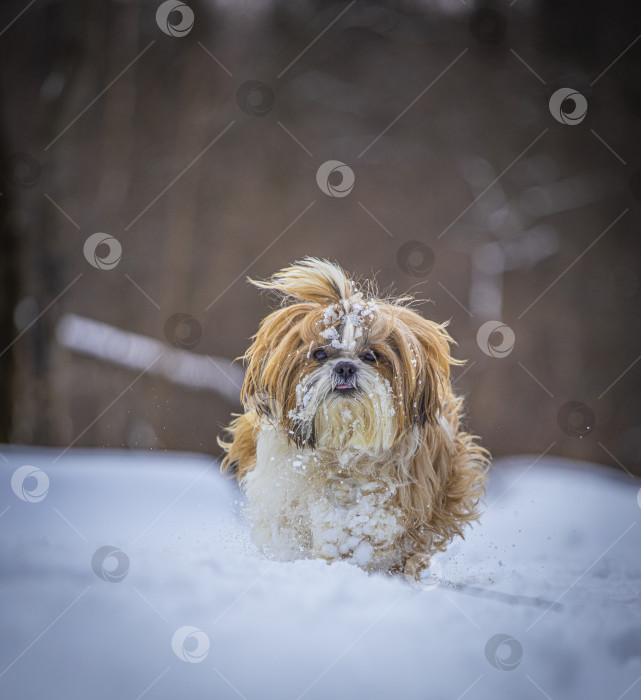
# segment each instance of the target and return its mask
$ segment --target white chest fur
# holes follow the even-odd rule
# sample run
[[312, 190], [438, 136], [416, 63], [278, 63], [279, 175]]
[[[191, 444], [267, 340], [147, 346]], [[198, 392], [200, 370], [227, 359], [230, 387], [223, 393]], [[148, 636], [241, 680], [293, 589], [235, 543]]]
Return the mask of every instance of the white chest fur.
[[[255, 540], [267, 553], [279, 559], [291, 560], [303, 557], [322, 557], [328, 560], [352, 559], [365, 569], [390, 568], [398, 563], [400, 553], [395, 544], [404, 530], [401, 511], [394, 497], [399, 484], [398, 471], [389, 467], [394, 454], [365, 455], [354, 449], [335, 451], [298, 448], [290, 443], [270, 424], [265, 424], [257, 439], [257, 466], [245, 476], [243, 484], [248, 500], [247, 512], [252, 522]], [[385, 465], [383, 469], [377, 469], [377, 464]]]

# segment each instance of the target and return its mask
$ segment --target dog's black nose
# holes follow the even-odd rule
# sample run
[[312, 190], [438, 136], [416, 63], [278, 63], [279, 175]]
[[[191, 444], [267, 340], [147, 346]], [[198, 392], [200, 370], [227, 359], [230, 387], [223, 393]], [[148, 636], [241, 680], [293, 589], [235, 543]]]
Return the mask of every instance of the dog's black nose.
[[357, 372], [357, 366], [353, 362], [347, 361], [339, 361], [334, 367], [334, 371], [337, 376], [342, 379], [348, 379]]

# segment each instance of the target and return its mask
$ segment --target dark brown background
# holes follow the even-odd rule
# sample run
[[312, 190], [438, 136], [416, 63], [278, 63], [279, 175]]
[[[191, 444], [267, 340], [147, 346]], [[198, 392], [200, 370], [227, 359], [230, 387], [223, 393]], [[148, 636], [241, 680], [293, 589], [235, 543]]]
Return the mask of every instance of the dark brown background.
[[[244, 277], [262, 277], [305, 255], [329, 257], [357, 275], [376, 275], [381, 285], [431, 300], [421, 310], [438, 322], [450, 318], [458, 356], [470, 362], [454, 372], [457, 388], [468, 397], [469, 423], [496, 455], [543, 452], [587, 459], [641, 474], [641, 361], [640, 220], [641, 23], [633, 3], [547, 2], [484, 3], [415, 3], [272, 2], [258, 6], [188, 2], [195, 14], [194, 30], [181, 39], [161, 33], [154, 18], [159, 2], [38, 1], [27, 8], [24, 0], [3, 3], [0, 13], [2, 147], [0, 346], [7, 349], [0, 358], [1, 439], [21, 443], [218, 451], [214, 439], [236, 406], [212, 391], [186, 389], [156, 376], [126, 369], [69, 351], [57, 342], [54, 329], [63, 314], [71, 312], [166, 342], [165, 323], [176, 311], [194, 316], [203, 333], [193, 352], [231, 358], [241, 355], [267, 306]], [[98, 230], [116, 237], [123, 246], [123, 258], [113, 270], [94, 269], [83, 257], [83, 241]], [[586, 120], [572, 127], [554, 121], [547, 103], [560, 87], [574, 87], [589, 101]], [[331, 158], [349, 164], [357, 179], [350, 195], [330, 198], [315, 184], [318, 166]], [[517, 344], [504, 359], [486, 356], [475, 340], [480, 325], [498, 319], [514, 330]], [[250, 80], [263, 82], [274, 96], [264, 116], [251, 116], [239, 88]], [[427, 86], [460, 55], [458, 61], [426, 91]], [[424, 273], [410, 271], [433, 256]], [[409, 256], [411, 240], [425, 247]], [[131, 223], [175, 179], [153, 206]]]

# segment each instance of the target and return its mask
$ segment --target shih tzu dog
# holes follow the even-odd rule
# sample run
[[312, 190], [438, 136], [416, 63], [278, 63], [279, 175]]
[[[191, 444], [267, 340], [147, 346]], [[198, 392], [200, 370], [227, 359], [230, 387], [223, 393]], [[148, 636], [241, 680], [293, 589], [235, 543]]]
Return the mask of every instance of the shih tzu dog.
[[222, 470], [234, 472], [247, 496], [247, 509], [257, 543], [269, 555], [286, 560], [308, 557], [351, 560], [368, 571], [396, 571], [415, 576], [428, 565], [430, 554], [442, 549], [477, 517], [490, 455], [460, 428], [461, 400], [452, 393], [448, 367], [459, 362], [450, 356], [451, 338], [443, 326], [423, 318], [408, 306], [411, 298], [378, 298], [371, 282], [358, 287], [338, 265], [308, 257], [255, 286], [278, 293], [284, 304], [265, 318], [244, 357], [248, 369], [241, 394], [246, 413], [236, 417], [228, 428], [231, 438], [219, 443], [226, 451]]

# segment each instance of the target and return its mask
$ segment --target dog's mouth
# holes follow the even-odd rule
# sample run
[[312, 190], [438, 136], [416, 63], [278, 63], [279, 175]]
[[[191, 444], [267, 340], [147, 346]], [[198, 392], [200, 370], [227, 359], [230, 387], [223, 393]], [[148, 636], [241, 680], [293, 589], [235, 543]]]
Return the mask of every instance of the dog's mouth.
[[355, 385], [348, 383], [337, 384], [334, 388], [335, 392], [343, 393], [347, 393], [354, 392], [356, 389]]

